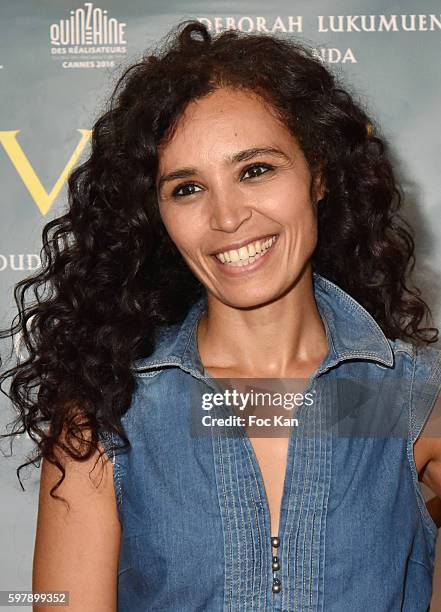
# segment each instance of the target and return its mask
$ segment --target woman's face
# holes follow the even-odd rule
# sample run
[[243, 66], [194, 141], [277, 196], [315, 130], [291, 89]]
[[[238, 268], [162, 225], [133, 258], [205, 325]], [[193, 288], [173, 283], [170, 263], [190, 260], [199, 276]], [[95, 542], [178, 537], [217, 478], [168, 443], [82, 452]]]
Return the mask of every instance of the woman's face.
[[[286, 292], [297, 279], [314, 251], [317, 239], [316, 202], [324, 196], [324, 188], [317, 178], [312, 185], [312, 178], [305, 158], [295, 138], [274, 116], [263, 101], [252, 93], [224, 88], [189, 104], [180, 120], [171, 141], [159, 148], [159, 169], [156, 185], [161, 218], [171, 238], [193, 272], [210, 293], [226, 304], [236, 307], [255, 306], [275, 299]], [[266, 242], [273, 235], [278, 236], [273, 244]], [[214, 253], [227, 253], [218, 260]]]

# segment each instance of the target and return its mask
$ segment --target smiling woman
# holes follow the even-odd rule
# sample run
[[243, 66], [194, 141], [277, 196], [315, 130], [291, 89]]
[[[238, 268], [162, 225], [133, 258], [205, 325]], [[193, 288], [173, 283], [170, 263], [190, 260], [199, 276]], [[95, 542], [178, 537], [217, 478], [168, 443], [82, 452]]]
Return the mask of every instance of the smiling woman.
[[[27, 430], [38, 447], [28, 463], [43, 458], [34, 567], [34, 590], [69, 590], [69, 610], [103, 612], [268, 610], [346, 612], [426, 612], [430, 603], [435, 556], [437, 503], [426, 507], [419, 480], [441, 495], [441, 440], [434, 417], [441, 404], [441, 352], [432, 347], [439, 330], [427, 326], [431, 312], [410, 280], [414, 256], [412, 230], [399, 214], [402, 198], [383, 137], [364, 109], [309, 49], [292, 40], [231, 30], [213, 37], [197, 20], [180, 24], [156, 50], [125, 71], [117, 84], [109, 106], [93, 127], [91, 156], [69, 177], [69, 207], [65, 215], [48, 223], [43, 230], [43, 269], [16, 286], [19, 320], [5, 335], [20, 332], [29, 354], [1, 377], [12, 378], [9, 395], [18, 412], [14, 435]], [[225, 395], [230, 386], [233, 399], [243, 385], [271, 396], [292, 387], [312, 400], [296, 406], [293, 415], [253, 404], [238, 416]], [[103, 458], [103, 478], [92, 481], [90, 476], [98, 458]], [[208, 418], [201, 396], [215, 393]], [[59, 486], [71, 509], [66, 515], [56, 491]], [[28, 291], [39, 298], [27, 306]], [[258, 423], [260, 431], [252, 435], [250, 425]]]
[[[305, 157], [296, 139], [270, 106], [251, 92], [224, 86], [187, 106], [176, 129], [159, 147], [159, 166], [157, 186], [159, 209], [168, 233], [191, 269], [215, 300], [209, 309], [211, 313], [216, 302], [227, 303], [236, 308], [248, 306], [255, 306], [288, 291], [313, 253], [317, 240], [317, 202], [324, 197], [325, 189], [320, 176], [312, 177]], [[283, 375], [283, 364], [274, 362], [272, 366], [277, 375]], [[191, 167], [177, 167], [180, 161], [187, 162], [191, 159]], [[238, 321], [231, 321], [232, 329], [238, 329]], [[250, 368], [254, 376], [256, 363], [251, 363]], [[213, 133], [218, 135], [213, 143]], [[295, 355], [287, 355], [286, 361]], [[238, 358], [238, 363], [247, 363]]]

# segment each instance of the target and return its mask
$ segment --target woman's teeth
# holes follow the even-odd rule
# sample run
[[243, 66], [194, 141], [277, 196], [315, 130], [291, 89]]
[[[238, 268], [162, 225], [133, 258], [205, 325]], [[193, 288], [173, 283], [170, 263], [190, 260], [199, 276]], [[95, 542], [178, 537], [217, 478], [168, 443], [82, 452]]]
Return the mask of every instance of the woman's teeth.
[[279, 235], [274, 235], [266, 239], [253, 242], [237, 250], [231, 250], [221, 253], [216, 254], [215, 257], [225, 265], [236, 266], [242, 267], [251, 264], [265, 253], [276, 241]]

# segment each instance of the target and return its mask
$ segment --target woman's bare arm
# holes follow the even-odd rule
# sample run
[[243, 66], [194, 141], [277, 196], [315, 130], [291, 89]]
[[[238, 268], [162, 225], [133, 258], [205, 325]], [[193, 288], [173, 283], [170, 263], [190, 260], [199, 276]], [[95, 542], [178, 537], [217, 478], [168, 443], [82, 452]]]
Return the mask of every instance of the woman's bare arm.
[[[117, 612], [117, 575], [121, 530], [117, 512], [113, 481], [112, 464], [104, 454], [89, 477], [96, 460], [97, 455], [84, 462], [65, 460], [66, 478], [54, 493], [69, 501], [69, 511], [63, 501], [52, 498], [49, 494], [51, 487], [59, 480], [61, 473], [51, 462], [43, 460], [41, 477], [38, 514], [33, 566], [33, 591], [69, 591], [69, 612]], [[54, 606], [35, 606], [37, 612], [53, 612]]]
[[426, 506], [434, 522], [439, 529], [441, 526], [441, 499], [435, 496], [426, 502]]

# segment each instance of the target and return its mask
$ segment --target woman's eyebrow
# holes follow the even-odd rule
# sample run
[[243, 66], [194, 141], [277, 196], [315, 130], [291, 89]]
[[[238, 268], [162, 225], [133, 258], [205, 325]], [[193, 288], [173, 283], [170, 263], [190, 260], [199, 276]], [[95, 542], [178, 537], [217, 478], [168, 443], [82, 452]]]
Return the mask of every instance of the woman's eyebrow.
[[248, 149], [239, 152], [233, 155], [230, 159], [231, 163], [246, 161], [258, 155], [263, 154], [268, 154], [279, 157], [289, 160], [289, 157], [281, 150], [277, 148], [273, 147], [256, 147]]
[[[227, 158], [226, 161], [232, 164], [249, 160], [259, 155], [267, 154], [279, 157], [289, 161], [289, 157], [280, 149], [273, 147], [253, 147], [239, 152]], [[171, 171], [165, 174], [159, 179], [157, 188], [158, 192], [162, 189], [163, 185], [167, 182], [178, 179], [187, 178], [194, 175], [198, 172], [196, 168], [192, 167], [186, 167]]]

